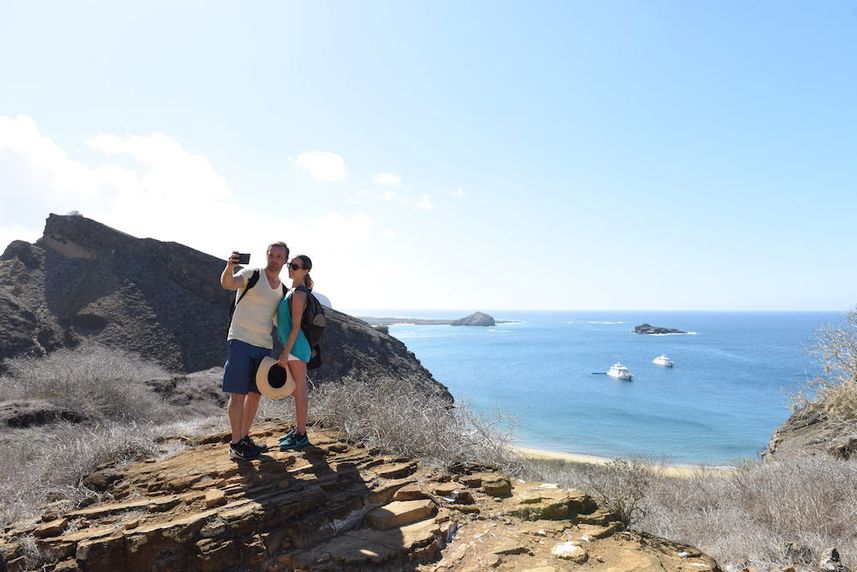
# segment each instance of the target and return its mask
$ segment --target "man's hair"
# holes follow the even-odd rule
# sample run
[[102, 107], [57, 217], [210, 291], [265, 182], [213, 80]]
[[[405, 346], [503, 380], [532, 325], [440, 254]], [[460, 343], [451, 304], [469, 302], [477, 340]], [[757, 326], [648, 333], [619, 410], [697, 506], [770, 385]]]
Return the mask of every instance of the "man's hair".
[[277, 241], [279, 242], [274, 242], [268, 245], [267, 250], [269, 250], [274, 247], [282, 247], [285, 251], [287, 260], [289, 256], [289, 248], [285, 242], [283, 241]]

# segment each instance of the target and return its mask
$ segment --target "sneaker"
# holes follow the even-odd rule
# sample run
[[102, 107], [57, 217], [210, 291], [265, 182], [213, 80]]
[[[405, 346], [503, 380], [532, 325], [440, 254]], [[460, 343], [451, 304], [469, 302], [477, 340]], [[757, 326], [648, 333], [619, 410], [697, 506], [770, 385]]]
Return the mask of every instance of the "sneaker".
[[242, 440], [237, 443], [230, 443], [229, 448], [229, 458], [234, 460], [245, 461], [251, 460], [259, 456], [254, 449], [250, 449]]
[[310, 445], [307, 433], [302, 435], [294, 433], [286, 439], [280, 442], [279, 447], [281, 451], [284, 451], [294, 449], [301, 449]]
[[296, 432], [295, 428], [291, 428], [287, 433], [278, 438], [278, 444], [282, 444], [283, 442], [291, 440], [294, 436]]
[[268, 447], [266, 444], [258, 444], [248, 435], [241, 439], [241, 443], [243, 443], [251, 450], [258, 451], [256, 456], [267, 451]]

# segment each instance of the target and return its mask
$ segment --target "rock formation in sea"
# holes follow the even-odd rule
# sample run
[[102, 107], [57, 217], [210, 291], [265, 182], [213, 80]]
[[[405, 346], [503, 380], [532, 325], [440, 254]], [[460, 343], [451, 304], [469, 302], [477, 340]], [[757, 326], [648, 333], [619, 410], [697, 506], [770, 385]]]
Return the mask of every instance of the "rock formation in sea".
[[[14, 240], [0, 256], [0, 359], [18, 356], [39, 356], [61, 348], [72, 348], [86, 340], [136, 353], [177, 373], [188, 373], [223, 365], [225, 358], [225, 337], [230, 303], [234, 300], [234, 292], [222, 289], [218, 281], [225, 262], [218, 258], [177, 243], [137, 238], [80, 215], [49, 215], [42, 237], [32, 244]], [[437, 382], [402, 342], [351, 316], [329, 309], [323, 348], [323, 364], [312, 377], [316, 381], [336, 380], [343, 377], [388, 376], [411, 380], [416, 386], [443, 393], [451, 399], [445, 387]]]
[[[200, 570], [215, 572], [235, 570], [483, 570], [568, 569], [580, 567], [609, 570], [720, 571], [716, 561], [693, 547], [624, 528], [616, 517], [579, 490], [513, 479], [485, 467], [461, 466], [450, 472], [425, 466], [415, 459], [390, 456], [346, 440], [340, 433], [315, 430], [313, 445], [299, 452], [269, 451], [256, 461], [236, 465], [224, 453], [229, 434], [211, 435], [179, 455], [121, 466], [107, 465], [83, 478], [85, 485], [102, 494], [101, 500], [80, 508], [57, 503], [42, 506], [40, 518], [12, 524], [0, 533], [0, 570], [15, 572], [29, 569], [28, 558], [36, 545], [46, 560], [44, 569], [99, 571]], [[254, 440], [272, 443], [286, 426], [260, 423], [253, 435]]]
[[634, 331], [637, 334], [649, 335], [656, 334], [669, 334], [673, 333], [680, 334], [688, 333], [678, 329], [659, 327], [653, 326], [647, 323], [635, 326]]
[[482, 312], [478, 311], [468, 316], [451, 322], [451, 325], [456, 326], [496, 326], [495, 319], [491, 316]]

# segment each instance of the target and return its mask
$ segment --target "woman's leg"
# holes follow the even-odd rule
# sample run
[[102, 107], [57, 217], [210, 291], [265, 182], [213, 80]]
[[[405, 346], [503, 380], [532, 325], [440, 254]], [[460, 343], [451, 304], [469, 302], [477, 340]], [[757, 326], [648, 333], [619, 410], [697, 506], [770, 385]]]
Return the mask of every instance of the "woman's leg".
[[308, 402], [306, 376], [306, 363], [299, 360], [293, 360], [288, 362], [289, 369], [296, 384], [294, 393], [296, 413], [296, 432], [300, 434], [306, 434], [306, 423], [308, 412]]

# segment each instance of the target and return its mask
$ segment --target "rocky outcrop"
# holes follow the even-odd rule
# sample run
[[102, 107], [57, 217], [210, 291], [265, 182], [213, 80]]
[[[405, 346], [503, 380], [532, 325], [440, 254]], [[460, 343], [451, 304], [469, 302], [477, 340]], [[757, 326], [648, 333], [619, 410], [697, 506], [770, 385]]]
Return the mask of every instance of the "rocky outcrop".
[[647, 323], [635, 326], [634, 331], [637, 334], [650, 335], [657, 334], [655, 335], [670, 334], [683, 334], [688, 332], [676, 329], [653, 326]]
[[[24, 355], [39, 356], [63, 347], [73, 347], [86, 340], [136, 353], [177, 373], [195, 372], [222, 365], [225, 359], [225, 333], [228, 321], [228, 309], [235, 293], [220, 288], [219, 279], [224, 261], [177, 243], [137, 238], [81, 216], [50, 215], [47, 220], [43, 236], [34, 244], [18, 241], [11, 243], [0, 257], [0, 359]], [[411, 380], [420, 387], [448, 394], [400, 341], [374, 329], [360, 320], [330, 309], [323, 347], [323, 364], [313, 377], [317, 382], [352, 377], [388, 375]]]
[[[237, 464], [226, 457], [227, 435], [214, 435], [178, 456], [119, 467], [105, 466], [85, 479], [87, 485], [103, 494], [104, 500], [78, 509], [55, 504], [45, 506], [40, 518], [13, 525], [0, 534], [0, 569], [16, 572], [27, 569], [100, 571], [271, 570], [396, 570], [567, 569], [571, 564], [588, 562], [590, 567], [620, 570], [719, 570], [715, 561], [694, 548], [623, 529], [610, 513], [599, 508], [587, 494], [546, 484], [519, 482], [485, 468], [463, 467], [451, 473], [425, 467], [413, 459], [391, 457], [344, 440], [341, 434], [312, 429], [313, 445], [299, 452], [270, 451], [254, 462]], [[285, 426], [261, 425], [253, 438], [272, 444]], [[33, 543], [39, 549], [41, 562], [34, 557]]]
[[766, 450], [762, 454], [763, 458], [768, 459], [820, 454], [828, 454], [844, 460], [857, 459], [857, 422], [831, 419], [822, 411], [811, 406], [807, 406], [797, 410], [774, 432]]
[[454, 321], [450, 325], [457, 326], [495, 326], [495, 321], [493, 317], [487, 314], [478, 311], [468, 316]]

